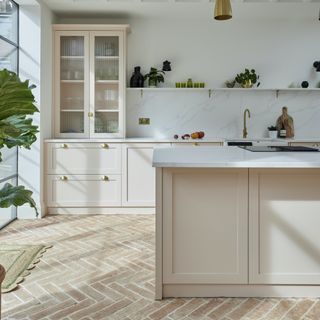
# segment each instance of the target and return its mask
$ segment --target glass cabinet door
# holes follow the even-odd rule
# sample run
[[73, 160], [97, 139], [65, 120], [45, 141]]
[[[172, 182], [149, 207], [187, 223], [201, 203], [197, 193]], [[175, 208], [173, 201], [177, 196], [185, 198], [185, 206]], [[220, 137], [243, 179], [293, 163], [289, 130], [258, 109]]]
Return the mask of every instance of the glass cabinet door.
[[88, 127], [88, 117], [89, 109], [88, 85], [89, 79], [88, 74], [89, 62], [88, 64], [89, 56], [89, 34], [85, 32], [66, 32], [57, 33], [56, 44], [57, 51], [56, 56], [59, 60], [56, 66], [59, 66], [59, 70], [56, 70], [57, 78], [56, 87], [59, 92], [54, 96], [58, 97], [59, 101], [55, 101], [56, 109], [60, 113], [57, 117], [56, 130], [60, 136], [66, 137], [71, 136], [75, 137], [88, 136], [89, 132]]
[[93, 115], [90, 124], [90, 131], [92, 136], [121, 136], [123, 128], [122, 120], [123, 104], [121, 97], [123, 97], [123, 85], [124, 81], [123, 68], [123, 37], [122, 33], [116, 32], [98, 32], [91, 32], [91, 70], [95, 70], [91, 74], [91, 92], [92, 92], [90, 104]]

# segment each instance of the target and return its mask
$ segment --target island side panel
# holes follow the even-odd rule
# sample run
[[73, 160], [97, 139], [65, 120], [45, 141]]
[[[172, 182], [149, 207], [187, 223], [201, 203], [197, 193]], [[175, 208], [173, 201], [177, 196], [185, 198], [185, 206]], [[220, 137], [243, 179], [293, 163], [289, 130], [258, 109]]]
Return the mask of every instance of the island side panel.
[[300, 285], [305, 284], [320, 285], [320, 234], [319, 230], [320, 222], [320, 169], [250, 169], [249, 192], [250, 205], [249, 220], [250, 224], [249, 233], [249, 253], [250, 257], [249, 276], [251, 284], [281, 284]]
[[155, 300], [161, 300], [163, 296], [163, 289], [162, 270], [163, 260], [162, 243], [163, 239], [162, 234], [163, 230], [162, 227], [163, 211], [162, 213], [163, 191], [163, 168], [156, 168], [156, 227], [155, 250]]
[[172, 168], [163, 168], [163, 221], [163, 284], [248, 284], [248, 169], [212, 169], [192, 168], [188, 169]]

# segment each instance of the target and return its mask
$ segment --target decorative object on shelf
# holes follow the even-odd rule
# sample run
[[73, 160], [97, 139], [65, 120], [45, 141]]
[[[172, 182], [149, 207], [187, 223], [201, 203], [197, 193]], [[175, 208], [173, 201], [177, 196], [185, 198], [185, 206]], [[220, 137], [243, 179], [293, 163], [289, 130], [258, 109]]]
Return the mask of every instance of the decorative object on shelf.
[[193, 82], [191, 78], [190, 77], [187, 81], [187, 88], [193, 88]]
[[186, 88], [187, 87], [187, 83], [186, 82], [182, 82], [181, 84], [181, 88]]
[[189, 135], [191, 134], [185, 134], [180, 137], [184, 140], [189, 140], [191, 136]]
[[226, 81], [225, 84], [227, 88], [234, 88], [236, 83], [236, 80], [231, 80], [233, 81]]
[[135, 68], [134, 66], [134, 72], [130, 80], [130, 87], [133, 88], [143, 88], [144, 86], [144, 78], [142, 74], [141, 73], [141, 68], [140, 66], [136, 66]]
[[205, 83], [204, 82], [200, 82], [200, 88], [205, 88]]
[[191, 134], [191, 138], [194, 139], [202, 139], [205, 135], [206, 134], [202, 131], [198, 132], [194, 132]]
[[[257, 75], [255, 70], [253, 69], [252, 68], [249, 72], [249, 69], [244, 69], [246, 70], [242, 73], [236, 75], [235, 81], [243, 88], [251, 88], [256, 84], [258, 79], [259, 79], [259, 75]], [[258, 88], [260, 84], [260, 81], [257, 85]]]
[[148, 86], [152, 88], [153, 88], [157, 87], [158, 83], [164, 82], [164, 76], [162, 76], [166, 73], [164, 71], [156, 69], [156, 68], [151, 67], [150, 72], [144, 76], [145, 81], [147, 78], [148, 80]]
[[162, 72], [163, 71], [167, 72], [165, 71], [169, 71], [173, 70], [171, 68], [171, 62], [170, 62], [167, 60], [163, 62]]
[[279, 137], [282, 138], [293, 138], [294, 136], [294, 121], [292, 117], [288, 114], [288, 109], [287, 107], [283, 107], [282, 110], [282, 114], [277, 120], [276, 127], [279, 133]]
[[232, 9], [231, 5], [230, 0], [216, 0], [214, 12], [214, 18], [221, 21], [231, 19], [232, 17]]
[[301, 87], [304, 88], [308, 88], [309, 86], [309, 82], [308, 81], [304, 81], [301, 83]]
[[174, 137], [174, 138], [176, 141], [179, 137], [179, 135], [175, 134]]
[[267, 128], [269, 129], [268, 130], [269, 138], [274, 139], [276, 139], [278, 135], [278, 130], [276, 126], [271, 126]]
[[176, 82], [175, 85], [176, 88], [181, 88], [181, 83], [180, 82]]
[[313, 64], [313, 66], [316, 70], [316, 72], [320, 72], [320, 61], [315, 61]]

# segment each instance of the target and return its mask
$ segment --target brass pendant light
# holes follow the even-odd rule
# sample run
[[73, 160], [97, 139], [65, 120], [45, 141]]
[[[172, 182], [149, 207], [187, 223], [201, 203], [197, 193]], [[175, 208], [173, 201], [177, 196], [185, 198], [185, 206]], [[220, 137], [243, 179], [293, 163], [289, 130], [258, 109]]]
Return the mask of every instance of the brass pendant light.
[[230, 0], [216, 0], [214, 12], [214, 18], [217, 20], [227, 20], [232, 18], [232, 10]]

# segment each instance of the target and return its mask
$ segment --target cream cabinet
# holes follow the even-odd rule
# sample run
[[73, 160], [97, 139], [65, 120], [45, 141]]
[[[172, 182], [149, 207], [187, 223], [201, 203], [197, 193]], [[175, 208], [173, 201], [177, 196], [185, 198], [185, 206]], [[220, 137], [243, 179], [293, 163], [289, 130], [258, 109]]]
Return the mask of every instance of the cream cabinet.
[[205, 169], [176, 169], [164, 168], [163, 173], [163, 186], [162, 191], [163, 221], [163, 284], [243, 284], [248, 282], [248, 252], [247, 248], [248, 240], [248, 177], [246, 169], [229, 169], [225, 170]]
[[55, 112], [55, 137], [91, 138], [106, 137], [123, 137], [125, 133], [124, 117], [125, 93], [126, 39], [128, 25], [54, 25], [54, 66], [54, 99], [53, 104]]
[[49, 175], [47, 183], [47, 206], [52, 207], [117, 207], [121, 206], [121, 176], [119, 175]]
[[307, 284], [316, 285], [320, 284], [320, 235], [319, 231], [320, 219], [320, 203], [319, 199], [320, 181], [320, 170], [306, 169], [283, 170], [277, 169], [251, 169], [249, 183], [250, 187], [249, 208], [250, 224], [249, 243], [250, 247], [249, 252], [250, 259], [249, 272], [249, 283], [254, 284]]
[[122, 202], [123, 206], [136, 207], [155, 207], [155, 170], [152, 166], [153, 151], [155, 147], [159, 147], [170, 146], [170, 144], [162, 143], [155, 144], [151, 143], [138, 144], [132, 143], [123, 145], [122, 164]]
[[320, 141], [316, 141], [312, 142], [291, 142], [290, 145], [293, 146], [302, 146], [316, 148], [320, 148]]
[[71, 174], [73, 175], [78, 174], [121, 174], [121, 144], [111, 143], [72, 143], [64, 142], [62, 143], [53, 143], [47, 144], [46, 153], [47, 151], [47, 174]]

